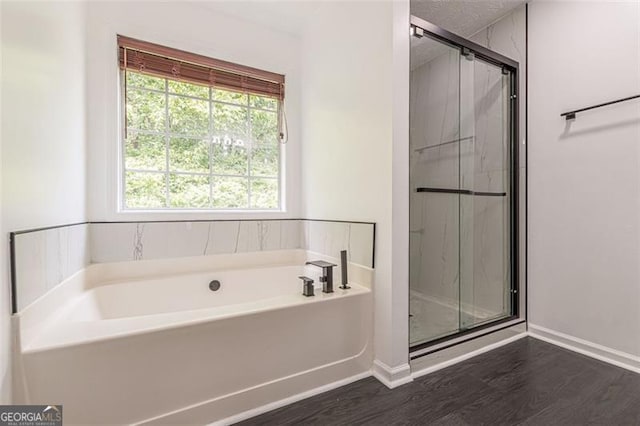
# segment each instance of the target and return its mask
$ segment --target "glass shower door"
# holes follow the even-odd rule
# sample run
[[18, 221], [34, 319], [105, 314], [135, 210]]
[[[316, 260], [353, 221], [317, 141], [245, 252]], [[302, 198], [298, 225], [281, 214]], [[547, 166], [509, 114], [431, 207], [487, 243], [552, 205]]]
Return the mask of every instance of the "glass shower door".
[[458, 194], [439, 191], [443, 189], [458, 189], [460, 184], [459, 140], [460, 136], [460, 65], [461, 57], [459, 48], [427, 37], [412, 39], [412, 48], [410, 110], [410, 185], [412, 189], [410, 196], [410, 336], [412, 345], [424, 343], [456, 333], [460, 330], [459, 306], [460, 298], [459, 269], [460, 217], [459, 213], [460, 201]]
[[511, 167], [515, 157], [512, 152], [514, 137], [512, 133], [515, 70], [474, 51], [457, 42], [424, 32], [411, 40], [410, 121], [410, 250], [409, 257], [410, 301], [410, 347], [420, 347], [429, 345], [510, 316], [514, 313], [512, 260], [515, 244], [512, 219], [515, 215], [512, 191], [515, 187]]
[[460, 127], [463, 135], [468, 135], [470, 143], [461, 145], [459, 170], [461, 187], [468, 191], [460, 195], [460, 329], [464, 330], [511, 315], [510, 226], [510, 115], [511, 73], [507, 69], [479, 59], [472, 53], [463, 49], [460, 65]]

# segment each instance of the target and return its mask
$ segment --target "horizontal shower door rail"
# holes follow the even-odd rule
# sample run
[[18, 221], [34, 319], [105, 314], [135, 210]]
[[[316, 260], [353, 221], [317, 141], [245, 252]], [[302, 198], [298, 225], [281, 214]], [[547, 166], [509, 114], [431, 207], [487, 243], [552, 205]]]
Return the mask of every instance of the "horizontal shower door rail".
[[492, 192], [476, 191], [461, 189], [435, 188], [431, 187], [418, 187], [415, 192], [422, 193], [438, 193], [457, 194], [479, 196], [493, 196], [502, 197], [507, 195], [506, 192]]
[[465, 137], [448, 141], [437, 144], [431, 145], [426, 145], [426, 146], [414, 149], [415, 152], [421, 152], [425, 150], [442, 146], [474, 139], [474, 136], [467, 136], [469, 137]]
[[506, 66], [508, 69], [517, 70], [519, 65], [517, 61], [491, 50], [488, 48], [464, 38], [437, 26], [414, 15], [410, 16], [410, 26], [419, 28], [424, 32], [418, 36], [428, 35], [443, 42], [448, 45], [456, 45], [462, 48], [465, 48], [474, 53], [475, 56], [480, 58], [485, 61], [501, 67]]

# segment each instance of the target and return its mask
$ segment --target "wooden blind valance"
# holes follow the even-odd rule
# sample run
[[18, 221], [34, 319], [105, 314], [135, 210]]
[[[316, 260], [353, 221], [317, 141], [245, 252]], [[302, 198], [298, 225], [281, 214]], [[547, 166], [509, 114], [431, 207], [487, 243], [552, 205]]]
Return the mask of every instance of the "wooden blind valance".
[[284, 85], [285, 79], [283, 75], [208, 57], [118, 35], [119, 57], [120, 68], [139, 72], [165, 78], [260, 95], [284, 99]]

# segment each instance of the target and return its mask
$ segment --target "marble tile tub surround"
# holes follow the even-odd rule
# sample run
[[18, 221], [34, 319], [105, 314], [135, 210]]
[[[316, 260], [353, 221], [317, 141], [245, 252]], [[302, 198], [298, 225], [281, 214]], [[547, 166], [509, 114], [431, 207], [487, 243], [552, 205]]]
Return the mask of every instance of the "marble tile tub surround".
[[96, 223], [91, 224], [91, 263], [98, 263], [210, 255], [226, 253], [240, 253], [257, 251], [300, 248], [300, 223], [296, 220], [245, 220], [241, 221], [158, 222]]
[[338, 258], [341, 250], [347, 250], [350, 262], [373, 268], [374, 224], [368, 223], [293, 219], [291, 220], [258, 220], [181, 222], [91, 223], [91, 263], [154, 259], [287, 249], [303, 249]]
[[304, 249], [334, 258], [338, 257], [341, 250], [347, 250], [350, 262], [369, 268], [373, 267], [375, 228], [374, 223], [297, 219], [277, 220], [202, 221], [89, 223], [68, 225], [39, 230], [16, 232], [12, 234], [14, 248], [13, 255], [13, 311], [18, 312], [64, 280], [92, 263], [100, 263], [213, 255], [277, 250]]
[[349, 262], [372, 268], [374, 268], [375, 225], [371, 223], [349, 222], [334, 222], [311, 220], [304, 220], [300, 222], [301, 228], [301, 236], [300, 248], [333, 257], [338, 258], [341, 250], [347, 250]]
[[30, 232], [16, 232], [11, 234], [12, 244], [12, 279], [13, 283], [12, 294], [14, 312], [19, 311], [67, 278], [86, 267], [90, 263], [89, 246], [89, 224], [84, 223], [59, 227], [47, 228]]

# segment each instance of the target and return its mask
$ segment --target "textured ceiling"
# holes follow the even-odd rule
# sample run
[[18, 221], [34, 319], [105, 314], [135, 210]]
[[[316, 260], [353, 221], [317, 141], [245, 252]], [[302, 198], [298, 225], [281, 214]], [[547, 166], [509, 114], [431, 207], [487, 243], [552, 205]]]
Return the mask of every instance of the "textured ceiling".
[[[506, 15], [519, 6], [527, 2], [525, 0], [411, 0], [411, 14], [461, 36], [467, 38], [490, 25]], [[448, 50], [444, 45], [425, 37], [421, 39], [412, 38], [411, 53], [411, 70], [417, 67]]]
[[498, 20], [520, 5], [525, 3], [525, 0], [411, 0], [411, 14], [428, 21], [445, 29], [464, 37], [468, 37]]

